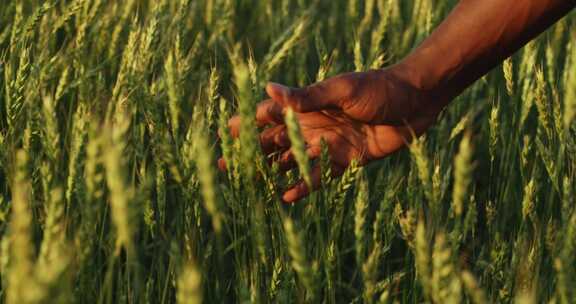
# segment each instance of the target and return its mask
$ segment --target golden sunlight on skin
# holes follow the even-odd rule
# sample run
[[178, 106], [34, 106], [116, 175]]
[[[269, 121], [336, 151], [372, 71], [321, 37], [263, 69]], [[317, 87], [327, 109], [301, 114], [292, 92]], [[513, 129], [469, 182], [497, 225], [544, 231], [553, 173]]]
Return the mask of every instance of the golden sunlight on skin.
[[[305, 92], [296, 93], [283, 86], [272, 84], [267, 87], [267, 91], [270, 96], [279, 99], [290, 106], [295, 104], [301, 113], [295, 113], [300, 126], [303, 139], [308, 145], [307, 150], [308, 157], [313, 160], [320, 156], [322, 138], [327, 143], [332, 164], [332, 170], [335, 176], [341, 175], [353, 160], [358, 160], [360, 165], [388, 156], [405, 146], [414, 134], [420, 135], [434, 122], [437, 112], [416, 118], [401, 125], [395, 125], [392, 118], [390, 124], [371, 124], [362, 121], [373, 119], [376, 108], [358, 107], [346, 106], [347, 110], [339, 110], [343, 106], [364, 103], [365, 105], [373, 104], [378, 107], [377, 102], [363, 103], [368, 100], [380, 100], [374, 98], [383, 98], [372, 94], [376, 90], [366, 87], [356, 88], [350, 84], [360, 85], [355, 80], [362, 77], [360, 72], [344, 75], [320, 84]], [[261, 146], [264, 153], [270, 156], [271, 161], [277, 162], [281, 171], [287, 171], [297, 166], [290, 148], [290, 143], [284, 122], [284, 107], [271, 99], [258, 104], [256, 117], [259, 127], [270, 126], [262, 131], [260, 135]], [[284, 202], [295, 202], [311, 192], [302, 180], [287, 190], [283, 197]], [[337, 98], [334, 92], [330, 93], [330, 102], [321, 102], [321, 107], [329, 107], [329, 110], [314, 111], [317, 105], [313, 102], [314, 98], [321, 98], [327, 87], [338, 87], [342, 82], [345, 89], [337, 90], [338, 94], [344, 94], [344, 98]], [[229, 120], [230, 131], [235, 138], [239, 135], [240, 119], [238, 115]], [[311, 173], [313, 189], [320, 187], [320, 169], [315, 166]], [[404, 86], [395, 86], [399, 96], [409, 96], [401, 91], [408, 88]], [[221, 169], [226, 168], [222, 158], [218, 163]], [[387, 121], [386, 117], [381, 115], [378, 121]], [[395, 112], [388, 111], [389, 117], [396, 116]], [[407, 100], [413, 104], [421, 102], [416, 100]], [[389, 109], [400, 108], [392, 105]], [[306, 98], [298, 94], [306, 94]]]

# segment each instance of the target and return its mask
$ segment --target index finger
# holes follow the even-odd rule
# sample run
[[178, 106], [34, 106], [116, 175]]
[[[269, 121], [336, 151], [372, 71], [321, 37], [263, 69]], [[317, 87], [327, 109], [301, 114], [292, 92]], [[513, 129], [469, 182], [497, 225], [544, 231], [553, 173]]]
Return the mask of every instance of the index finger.
[[[283, 107], [272, 99], [269, 99], [262, 102], [257, 105], [256, 114], [256, 122], [258, 127], [260, 127], [271, 124], [284, 124], [283, 111]], [[236, 138], [239, 134], [240, 128], [240, 116], [235, 114], [228, 122], [229, 129], [232, 136]]]

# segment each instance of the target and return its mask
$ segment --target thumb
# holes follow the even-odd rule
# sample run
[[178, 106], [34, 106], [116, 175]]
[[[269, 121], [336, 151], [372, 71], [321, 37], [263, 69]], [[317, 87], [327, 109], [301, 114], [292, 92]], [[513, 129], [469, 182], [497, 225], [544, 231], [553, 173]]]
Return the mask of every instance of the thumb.
[[321, 89], [319, 91], [317, 86], [313, 86], [302, 88], [292, 88], [276, 83], [269, 83], [266, 88], [268, 95], [275, 101], [280, 103], [285, 107], [291, 107], [294, 111], [302, 113], [316, 111], [325, 110], [339, 107], [328, 94], [323, 94]]

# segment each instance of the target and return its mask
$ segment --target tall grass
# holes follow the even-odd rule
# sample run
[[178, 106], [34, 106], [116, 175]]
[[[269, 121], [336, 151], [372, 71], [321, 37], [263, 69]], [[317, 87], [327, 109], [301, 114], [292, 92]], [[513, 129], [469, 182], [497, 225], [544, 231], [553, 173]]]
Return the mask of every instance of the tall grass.
[[[150, 1], [52, 0], [2, 0], [0, 10], [0, 298], [5, 303], [174, 303], [337, 303], [457, 303], [530, 302], [573, 303], [576, 285], [576, 124], [576, 53], [574, 17], [569, 16], [458, 97], [424, 138], [412, 142], [409, 149], [361, 169], [355, 162], [337, 179], [332, 177], [326, 144], [319, 160], [323, 189], [291, 207], [281, 204], [281, 190], [302, 178], [310, 185], [310, 165], [295, 117], [290, 112], [286, 120], [298, 169], [282, 174], [259, 150], [256, 104], [265, 98], [263, 87], [268, 79], [298, 87], [344, 72], [382, 67], [401, 59], [439, 23], [456, 1], [400, 0], [343, 1], [167, 0]], [[241, 117], [240, 138], [230, 137], [227, 120], [236, 111]], [[216, 171], [216, 159], [224, 157], [228, 172]]]

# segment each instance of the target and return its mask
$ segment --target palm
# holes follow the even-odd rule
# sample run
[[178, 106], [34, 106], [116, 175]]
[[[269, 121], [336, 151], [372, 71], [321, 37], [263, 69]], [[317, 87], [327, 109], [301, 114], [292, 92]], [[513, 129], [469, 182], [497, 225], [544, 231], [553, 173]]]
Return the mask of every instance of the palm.
[[[332, 111], [320, 111], [322, 112], [296, 113], [296, 117], [299, 123], [301, 130], [301, 134], [307, 146], [307, 150], [308, 156], [312, 159], [319, 157], [321, 150], [321, 145], [322, 139], [327, 144], [333, 169], [339, 171], [347, 166], [354, 158], [364, 163], [376, 157], [368, 148], [369, 137], [366, 133], [366, 125], [342, 115], [338, 112]], [[261, 137], [261, 142], [265, 152], [271, 154], [275, 152], [281, 152], [280, 157], [277, 159], [280, 163], [281, 169], [286, 170], [291, 169], [295, 164], [292, 158], [292, 153], [289, 149], [290, 145], [286, 130], [286, 126], [282, 124], [264, 130]]]

